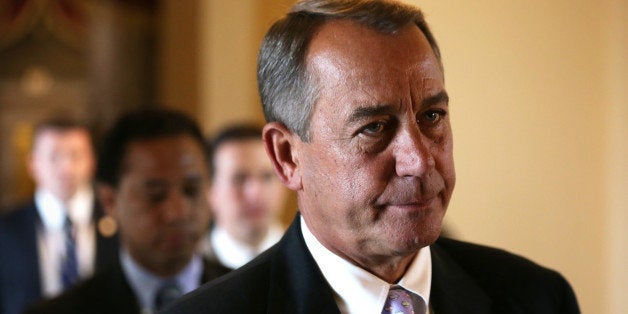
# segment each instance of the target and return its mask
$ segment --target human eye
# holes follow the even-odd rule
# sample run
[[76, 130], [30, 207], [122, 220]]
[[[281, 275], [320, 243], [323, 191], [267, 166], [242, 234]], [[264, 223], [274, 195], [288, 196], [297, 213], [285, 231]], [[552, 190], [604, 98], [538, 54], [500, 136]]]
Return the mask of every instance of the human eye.
[[387, 122], [383, 121], [384, 120], [380, 120], [378, 121], [372, 122], [367, 124], [363, 127], [360, 130], [360, 134], [363, 134], [369, 136], [375, 136], [380, 134], [384, 132], [387, 126]]
[[155, 204], [160, 203], [164, 201], [168, 198], [169, 190], [168, 185], [162, 182], [152, 181], [147, 182], [143, 188], [143, 194], [145, 199], [149, 202]]
[[158, 203], [162, 202], [167, 198], [168, 194], [168, 193], [167, 189], [163, 188], [153, 188], [148, 190], [146, 194], [146, 198], [152, 203]]
[[200, 181], [195, 180], [190, 182], [186, 182], [183, 187], [183, 193], [186, 197], [193, 198], [197, 197], [200, 193], [201, 191], [201, 185]]
[[420, 115], [417, 122], [421, 125], [428, 124], [433, 125], [437, 124], [446, 117], [447, 113], [447, 111], [442, 109], [432, 109], [426, 111]]
[[235, 173], [231, 178], [231, 181], [232, 185], [238, 187], [242, 186], [245, 182], [247, 180], [248, 176], [247, 174], [238, 172], [239, 173]]
[[274, 172], [272, 171], [266, 171], [262, 173], [261, 178], [263, 182], [269, 182], [273, 180], [274, 178]]
[[355, 135], [356, 142], [360, 151], [371, 154], [372, 153], [376, 153], [382, 151], [388, 144], [394, 135], [397, 124], [397, 120], [389, 116], [378, 118], [370, 119], [370, 123], [367, 119], [361, 128], [359, 127]]

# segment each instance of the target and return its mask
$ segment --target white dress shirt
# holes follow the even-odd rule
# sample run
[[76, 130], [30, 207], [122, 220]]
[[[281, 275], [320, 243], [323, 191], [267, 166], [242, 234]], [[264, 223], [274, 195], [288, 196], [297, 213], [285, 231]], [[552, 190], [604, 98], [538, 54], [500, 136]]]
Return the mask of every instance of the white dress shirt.
[[[301, 216], [301, 226], [306, 245], [321, 270], [323, 275], [334, 291], [335, 299], [341, 313], [358, 314], [380, 314], [385, 304], [389, 289], [392, 285], [361, 268], [340, 257], [329, 250], [318, 241], [308, 228], [303, 218]], [[429, 307], [429, 300], [432, 274], [431, 261], [431, 255], [429, 247], [424, 247], [419, 251], [406, 272], [397, 284], [421, 297]]]
[[240, 241], [229, 235], [225, 229], [216, 225], [209, 234], [209, 238], [211, 249], [220, 263], [229, 268], [235, 269], [240, 267], [248, 262], [265, 250], [269, 248], [280, 240], [284, 233], [284, 228], [278, 223], [274, 223], [270, 228], [263, 240], [256, 247]]
[[79, 190], [69, 202], [65, 204], [48, 191], [38, 190], [35, 194], [35, 203], [42, 223], [37, 232], [42, 290], [42, 294], [47, 297], [52, 297], [62, 292], [63, 288], [61, 277], [61, 264], [66, 254], [64, 224], [67, 215], [74, 227], [77, 254], [78, 268], [80, 278], [85, 278], [92, 275], [95, 267], [95, 256], [96, 244], [95, 227], [92, 221], [94, 198], [93, 189], [86, 187]]
[[134, 292], [141, 310], [142, 314], [154, 313], [154, 303], [157, 292], [161, 285], [166, 281], [175, 281], [180, 288], [183, 294], [190, 292], [200, 286], [203, 270], [202, 258], [198, 255], [194, 255], [186, 267], [175, 276], [168, 278], [157, 276], [134, 261], [126, 250], [122, 249], [120, 252], [120, 260], [122, 268], [130, 286]]

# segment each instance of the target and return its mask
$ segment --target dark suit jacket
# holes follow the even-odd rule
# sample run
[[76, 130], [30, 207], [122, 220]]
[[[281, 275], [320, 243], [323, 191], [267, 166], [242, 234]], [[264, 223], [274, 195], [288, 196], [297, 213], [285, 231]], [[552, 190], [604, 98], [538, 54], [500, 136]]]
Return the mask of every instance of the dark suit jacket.
[[[566, 280], [558, 273], [535, 264], [523, 258], [500, 250], [447, 239], [440, 239], [431, 246], [433, 273], [430, 305], [436, 314], [449, 313], [578, 313], [579, 309], [573, 292]], [[163, 313], [310, 313], [314, 314], [339, 313], [332, 291], [307, 248], [302, 236], [298, 215], [280, 242], [246, 265], [206, 285], [183, 297]]]
[[[59, 313], [70, 314], [74, 313], [79, 314], [89, 313], [90, 314], [135, 314], [140, 313], [140, 307], [136, 297], [131, 287], [126, 278], [119, 262], [112, 265], [106, 270], [97, 274], [91, 278], [64, 293], [60, 296], [49, 300], [41, 301], [30, 308], [25, 313], [34, 314], [57, 314]], [[228, 272], [230, 270], [204, 260], [203, 270], [203, 274], [199, 281], [203, 283], [215, 278]]]
[[[37, 229], [41, 222], [35, 203], [33, 202], [8, 213], [0, 218], [0, 314], [14, 314], [21, 313], [26, 306], [42, 298], [41, 290], [39, 257], [37, 237]], [[97, 232], [96, 241], [96, 257], [95, 272], [101, 270], [116, 258], [118, 249], [118, 242], [117, 237], [105, 237]], [[104, 215], [103, 210], [95, 204], [93, 218], [95, 223]]]

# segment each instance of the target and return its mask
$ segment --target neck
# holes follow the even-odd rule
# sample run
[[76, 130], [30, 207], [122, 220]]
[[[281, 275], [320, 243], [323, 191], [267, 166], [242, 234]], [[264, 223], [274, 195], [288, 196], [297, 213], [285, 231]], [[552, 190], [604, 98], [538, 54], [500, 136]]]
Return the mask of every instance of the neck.
[[166, 260], [162, 261], [152, 261], [146, 258], [142, 258], [137, 254], [129, 250], [127, 250], [132, 259], [139, 265], [148, 271], [159, 277], [171, 277], [176, 275], [182, 271], [190, 262], [192, 258], [192, 255], [178, 257], [174, 258], [170, 258]]
[[365, 259], [352, 259], [346, 256], [343, 257], [357, 266], [366, 270], [381, 279], [391, 284], [397, 283], [404, 275], [417, 254], [415, 253], [409, 256], [395, 257], [386, 256], [381, 258], [375, 257], [369, 257]]
[[271, 227], [266, 226], [262, 228], [243, 230], [226, 230], [229, 235], [235, 239], [253, 248], [256, 248], [260, 246], [268, 234]]

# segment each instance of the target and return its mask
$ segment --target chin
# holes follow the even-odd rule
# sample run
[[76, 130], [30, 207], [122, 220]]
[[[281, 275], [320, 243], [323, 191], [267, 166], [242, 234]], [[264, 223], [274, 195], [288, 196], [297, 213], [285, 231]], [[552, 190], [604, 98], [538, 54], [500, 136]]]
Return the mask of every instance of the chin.
[[426, 227], [422, 226], [417, 228], [412, 231], [405, 233], [408, 236], [402, 236], [400, 240], [400, 246], [404, 247], [408, 251], [413, 252], [417, 251], [422, 248], [430, 245], [434, 243], [438, 238], [440, 234], [441, 226], [440, 224]]

